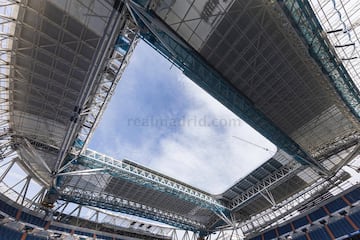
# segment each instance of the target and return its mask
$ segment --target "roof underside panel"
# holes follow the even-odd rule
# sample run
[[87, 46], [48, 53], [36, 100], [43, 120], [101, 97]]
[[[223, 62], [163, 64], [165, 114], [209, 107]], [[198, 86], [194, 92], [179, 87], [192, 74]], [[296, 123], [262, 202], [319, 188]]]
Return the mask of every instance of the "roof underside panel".
[[[155, 13], [194, 49], [225, 79], [224, 83], [254, 105], [254, 110], [264, 113], [271, 123], [297, 144], [318, 161], [322, 160], [323, 166], [329, 170], [337, 170], [353, 152], [359, 150], [354, 145], [358, 142], [360, 125], [329, 81], [329, 77], [309, 52], [306, 43], [290, 22], [278, 2], [264, 0], [244, 1], [228, 1], [179, 0], [175, 1], [159, 1]], [[113, 1], [91, 1], [88, 5], [81, 0], [27, 0], [20, 7], [12, 46], [9, 88], [11, 137], [17, 142], [16, 149], [21, 158], [19, 162], [22, 167], [45, 185], [52, 185], [51, 175], [61, 146], [72, 118], [80, 96], [84, 96], [84, 86], [94, 86], [87, 84], [88, 75], [99, 76], [90, 67], [94, 60], [96, 50], [102, 49], [101, 41], [112, 7]], [[71, 159], [67, 156], [68, 163], [57, 175], [60, 199], [149, 218], [193, 230], [213, 230], [217, 226], [226, 224], [225, 215], [231, 211], [234, 220], [249, 221], [266, 210], [271, 210], [302, 191], [324, 180], [318, 173], [309, 167], [300, 166], [294, 157], [287, 154], [280, 149], [273, 158], [238, 182], [223, 194], [214, 196], [173, 179], [127, 161], [118, 161], [98, 153], [93, 153], [92, 158], [88, 155], [77, 156]], [[226, 87], [214, 85], [213, 90], [221, 97], [229, 97]], [[95, 95], [96, 86], [88, 91]], [[332, 187], [330, 180], [323, 189]], [[349, 178], [339, 171], [343, 175], [339, 182]], [[102, 63], [99, 68], [106, 69]]]
[[347, 70], [358, 89], [360, 89], [360, 81], [359, 68], [360, 64], [359, 51], [358, 47], [360, 30], [359, 25], [359, 19], [360, 7], [356, 1], [343, 1], [335, 2], [320, 0], [310, 0], [309, 2], [320, 23], [325, 32], [327, 37], [332, 45], [335, 46], [335, 50], [339, 59]]
[[208, 224], [209, 220], [213, 218], [218, 218], [217, 214], [226, 212], [225, 208], [219, 200], [208, 194], [181, 182], [134, 163], [127, 160], [117, 160], [89, 149], [86, 149], [85, 154], [79, 157], [70, 158], [63, 172], [59, 174], [56, 180], [61, 199], [76, 203], [82, 203], [88, 205], [147, 218], [187, 229], [198, 230], [204, 231], [204, 226]]
[[[306, 182], [299, 177], [293, 175], [293, 177], [284, 182], [283, 182], [274, 188], [270, 190], [273, 196], [277, 203], [281, 202], [288, 197], [298, 192], [307, 186]], [[239, 210], [234, 213], [237, 219], [241, 220], [244, 219], [248, 219], [249, 217], [274, 206], [260, 194], [246, 204]]]
[[[212, 8], [203, 2], [196, 0], [187, 1], [177, 1], [167, 8], [160, 4], [155, 10], [158, 16], [164, 20], [169, 26], [195, 49], [218, 71], [234, 86], [251, 100], [256, 108], [265, 114], [272, 122], [289, 136], [305, 150], [312, 155], [316, 155], [316, 149], [331, 143], [336, 139], [355, 134], [359, 131], [359, 123], [344, 105], [317, 63], [312, 59], [304, 42], [298, 35], [277, 3], [271, 4], [267, 1], [258, 0], [254, 1], [224, 1], [214, 2]], [[214, 14], [206, 17], [210, 13]]]
[[20, 7], [18, 21], [22, 24], [17, 24], [15, 35], [17, 39], [13, 46], [14, 56], [12, 60], [13, 66], [11, 84], [12, 89], [13, 113], [12, 120], [13, 124], [12, 128], [19, 135], [36, 139], [41, 142], [47, 143], [55, 146], [59, 146], [64, 136], [66, 127], [69, 122], [92, 58], [98, 43], [100, 36], [68, 14], [65, 10], [61, 9], [46, 1], [29, 1], [28, 6]]
[[125, 198], [137, 202], [142, 202], [147, 205], [153, 206], [159, 209], [163, 209], [167, 211], [173, 211], [192, 219], [205, 224], [213, 213], [209, 210], [198, 207], [196, 204], [188, 202], [184, 200], [180, 199], [174, 195], [169, 194], [157, 191], [153, 189], [143, 187], [125, 180], [120, 179], [112, 177], [109, 183], [106, 187], [104, 191], [111, 194], [116, 195], [120, 195]]
[[[243, 114], [253, 126], [269, 137], [275, 127], [301, 147], [291, 153], [297, 157], [302, 149], [318, 161], [335, 154], [356, 144], [359, 137], [359, 123], [330, 81], [330, 77], [309, 51], [306, 41], [293, 25], [278, 2], [259, 1], [209, 1], [189, 0], [168, 2], [160, 0], [157, 6], [150, 6], [163, 21], [162, 22], [155, 18], [135, 6], [134, 10], [146, 27], [142, 32], [146, 41], [164, 55], [175, 62], [186, 73], [193, 70], [194, 81], [203, 87], [220, 101], [239, 115]], [[274, 158], [274, 166], [264, 164], [221, 195], [233, 211], [245, 211], [240, 219], [245, 219], [274, 205], [293, 195], [298, 191], [316, 183], [321, 176], [310, 168], [293, 166], [294, 159], [290, 157], [286, 163]], [[212, 75], [201, 75], [210, 68], [204, 67], [204, 58], [221, 76], [217, 80]], [[324, 168], [336, 171], [337, 166], [345, 163], [338, 158], [330, 163], [324, 161]], [[250, 111], [259, 111], [267, 116], [254, 114]], [[152, 38], [146, 33], [149, 29], [153, 34]], [[240, 99], [236, 96], [240, 93], [245, 96]], [[223, 76], [226, 81], [216, 81]], [[251, 102], [251, 106], [246, 105], [248, 98]], [[246, 213], [248, 206], [253, 210]], [[203, 57], [200, 59], [194, 49]], [[292, 183], [297, 187], [291, 188]], [[198, 80], [205, 76], [209, 77]], [[236, 93], [231, 91], [235, 88]], [[258, 119], [263, 117], [263, 121]]]
[[[9, 90], [11, 104], [10, 125], [14, 140], [23, 145], [19, 149], [19, 153], [23, 155], [24, 164], [38, 172], [37, 176], [44, 180], [49, 181], [49, 172], [54, 170], [59, 152], [46, 153], [50, 149], [60, 149], [64, 144], [67, 132], [74, 120], [74, 112], [80, 113], [80, 107], [83, 103], [82, 96], [87, 94], [86, 88], [89, 84], [89, 73], [91, 69], [91, 64], [94, 60], [96, 51], [103, 44], [100, 40], [103, 36], [113, 8], [110, 2], [91, 1], [88, 5], [81, 1], [61, 1], [29, 0], [22, 3], [19, 8], [12, 47], [12, 51]], [[39, 148], [40, 144], [49, 147]], [[67, 140], [72, 144], [73, 139]], [[87, 97], [86, 101], [92, 100]]]
[[[126, 199], [133, 202], [141, 203], [148, 206], [154, 207], [154, 208], [168, 212], [173, 212], [177, 214], [196, 221], [205, 224], [214, 213], [208, 209], [202, 208], [195, 204], [181, 199], [173, 194], [161, 192], [150, 187], [143, 186], [132, 182], [127, 179], [117, 178], [105, 173], [99, 174], [85, 176], [71, 176], [61, 179], [64, 183], [62, 188], [80, 189], [83, 191], [87, 191], [98, 192], [107, 196], [119, 196], [123, 199]], [[80, 169], [84, 169], [81, 166]]]
[[[311, 171], [312, 176], [304, 177], [304, 174], [296, 175], [298, 173], [302, 173], [302, 168], [295, 168], [294, 171], [277, 181], [275, 181], [271, 184], [263, 184], [267, 182], [271, 182], [271, 176], [276, 176], [279, 170], [283, 168], [288, 164], [292, 164], [294, 160], [288, 155], [282, 151], [278, 151], [274, 156], [274, 157], [262, 165], [237, 183], [224, 193], [221, 195], [232, 202], [241, 195], [245, 194], [251, 189], [259, 189], [255, 186], [261, 186], [256, 194], [257, 190], [253, 190], [252, 196], [243, 199], [245, 200], [239, 204], [234, 210], [235, 217], [241, 219], [246, 219], [250, 216], [262, 211], [272, 206], [273, 204], [281, 202], [287, 197], [292, 195], [298, 191], [310, 185], [313, 181], [317, 179], [318, 175]], [[272, 203], [267, 199], [270, 193], [276, 203]]]
[[[185, 229], [194, 231], [203, 230], [205, 225], [210, 217], [214, 215], [210, 210], [199, 207], [195, 204], [190, 203], [170, 194], [157, 191], [151, 188], [130, 182], [126, 179], [115, 178], [105, 172], [89, 175], [67, 176], [58, 179], [63, 182], [60, 192], [60, 199], [78, 204], [96, 207], [149, 219], [161, 222]], [[78, 170], [84, 170], [81, 166]]]

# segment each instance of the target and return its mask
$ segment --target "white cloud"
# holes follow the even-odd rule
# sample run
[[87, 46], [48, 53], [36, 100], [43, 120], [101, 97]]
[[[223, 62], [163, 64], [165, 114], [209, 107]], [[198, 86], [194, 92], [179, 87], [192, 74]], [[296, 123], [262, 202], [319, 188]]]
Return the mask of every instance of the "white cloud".
[[[96, 150], [120, 159], [125, 158], [139, 163], [172, 177], [211, 193], [217, 194], [222, 192], [272, 156], [276, 148], [242, 121], [224, 106], [211, 97], [178, 71], [169, 71], [170, 63], [164, 61], [161, 56], [155, 56], [152, 49], [148, 50], [145, 45], [140, 44], [118, 87], [116, 95], [105, 113], [104, 119], [95, 133], [93, 143], [98, 146]], [[126, 124], [126, 120], [129, 116], [150, 121], [152, 117], [159, 122], [137, 126]], [[254, 145], [272, 149], [272, 153]], [[245, 140], [255, 144], [249, 144], [241, 139]]]
[[[158, 154], [153, 154], [148, 150], [144, 149], [150, 159], [149, 167], [214, 194], [220, 194], [238, 180], [246, 175], [272, 156], [274, 152], [268, 152], [258, 147], [234, 138], [233, 136], [237, 136], [264, 147], [276, 151], [276, 148], [242, 121], [239, 123], [238, 117], [194, 84], [181, 75], [179, 78], [186, 83], [183, 90], [188, 97], [187, 101], [191, 101], [193, 106], [186, 110], [185, 119], [190, 119], [184, 123], [179, 130], [162, 138], [160, 144], [161, 152]], [[199, 126], [202, 120], [205, 122], [211, 126]], [[216, 118], [217, 122], [211, 122]]]

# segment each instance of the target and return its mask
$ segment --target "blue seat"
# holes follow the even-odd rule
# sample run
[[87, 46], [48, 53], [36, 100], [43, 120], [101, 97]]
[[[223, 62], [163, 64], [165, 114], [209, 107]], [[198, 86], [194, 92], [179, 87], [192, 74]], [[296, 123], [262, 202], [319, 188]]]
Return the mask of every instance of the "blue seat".
[[292, 232], [292, 229], [290, 224], [287, 224], [278, 228], [279, 235], [281, 235]]
[[264, 238], [267, 239], [273, 239], [277, 237], [276, 233], [274, 229], [272, 229], [264, 233]]
[[10, 216], [12, 217], [16, 217], [16, 216], [18, 209], [1, 200], [0, 201], [0, 210], [4, 212]]
[[360, 188], [358, 188], [346, 194], [345, 197], [350, 203], [354, 203], [359, 200], [360, 200]]
[[310, 231], [309, 234], [311, 238], [311, 239], [316, 240], [331, 240], [331, 237], [329, 236], [324, 228], [325, 227], [320, 227], [322, 228], [319, 228], [315, 230]]
[[251, 240], [262, 240], [261, 236], [262, 235], [251, 238]]
[[20, 218], [21, 221], [32, 224], [37, 226], [44, 227], [46, 225], [46, 221], [36, 216], [34, 216], [25, 212], [22, 212]]
[[341, 198], [338, 198], [331, 202], [327, 204], [326, 205], [327, 209], [332, 213], [333, 213], [339, 210], [348, 206], [344, 200], [340, 197]]
[[299, 236], [293, 237], [293, 240], [307, 240], [306, 236], [304, 235], [306, 234], [304, 234]]
[[322, 208], [320, 208], [315, 211], [309, 214], [310, 219], [313, 221], [315, 221], [327, 215], [324, 209]]
[[85, 232], [84, 231], [76, 230], [74, 233], [79, 235], [93, 237], [93, 233]]
[[0, 226], [0, 240], [10, 240], [15, 239], [13, 240], [21, 239], [22, 233], [18, 231], [4, 226]]
[[360, 211], [356, 211], [358, 212], [351, 213], [349, 216], [352, 221], [358, 226], [360, 226]]
[[71, 229], [60, 227], [52, 225], [50, 225], [49, 229], [53, 230], [57, 230], [58, 231], [70, 233], [71, 231]]
[[347, 235], [355, 231], [351, 225], [348, 222], [345, 218], [343, 218], [328, 224], [328, 226], [336, 238], [341, 237], [345, 235]]
[[300, 228], [308, 224], [309, 224], [309, 222], [305, 216], [303, 217], [302, 217], [298, 219], [293, 221], [293, 224], [295, 228], [296, 229]]
[[97, 237], [97, 239], [109, 240], [113, 240], [113, 238], [108, 236], [100, 235], [95, 236]]

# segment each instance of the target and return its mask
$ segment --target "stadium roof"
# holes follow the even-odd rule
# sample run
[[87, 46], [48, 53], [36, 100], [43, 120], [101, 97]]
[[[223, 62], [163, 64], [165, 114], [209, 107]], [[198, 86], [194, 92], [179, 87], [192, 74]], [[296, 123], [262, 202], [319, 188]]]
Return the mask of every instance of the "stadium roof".
[[[200, 29], [182, 30], [188, 23], [187, 15], [179, 17], [179, 8], [176, 4], [164, 8], [154, 3], [147, 6], [146, 1], [93, 1], [89, 6], [80, 1], [44, 1], [31, 0], [18, 3], [10, 2], [4, 7], [2, 48], [1, 83], [2, 154], [11, 168], [16, 161], [30, 177], [20, 181], [24, 184], [16, 201], [24, 203], [31, 178], [43, 186], [39, 193], [49, 192], [35, 204], [52, 206], [57, 199], [143, 217], [173, 225], [182, 229], [199, 231], [204, 235], [225, 226], [239, 227], [244, 234], [266, 227], [296, 211], [300, 202], [311, 201], [334, 186], [342, 183], [351, 177], [341, 168], [356, 157], [359, 151], [359, 92], [348, 73], [355, 74], [356, 63], [350, 64], [353, 56], [345, 50], [333, 50], [348, 48], [336, 40], [327, 41], [334, 35], [339, 34], [339, 26], [326, 27], [327, 21], [320, 25], [314, 13], [307, 2], [297, 1], [235, 1], [223, 8], [222, 18], [213, 21], [213, 29], [201, 46], [191, 39]], [[185, 74], [280, 147], [274, 157], [220, 195], [213, 195], [127, 160], [115, 159], [85, 148], [137, 43], [139, 36], [176, 64]], [[209, 24], [212, 16], [203, 17], [199, 24]], [[329, 9], [335, 15], [346, 7]], [[179, 25], [172, 24], [173, 16], [179, 18]], [[347, 22], [354, 15], [347, 10]], [[227, 24], [231, 30], [226, 32], [222, 24]], [[187, 5], [188, 13], [196, 8]], [[238, 42], [230, 40], [233, 35]], [[235, 57], [230, 52], [238, 52]]]

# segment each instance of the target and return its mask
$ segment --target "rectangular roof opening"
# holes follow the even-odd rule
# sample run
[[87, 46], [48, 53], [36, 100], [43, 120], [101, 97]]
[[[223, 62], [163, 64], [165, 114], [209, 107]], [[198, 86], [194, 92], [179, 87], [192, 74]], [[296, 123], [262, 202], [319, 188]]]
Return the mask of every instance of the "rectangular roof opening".
[[144, 42], [140, 41], [109, 105], [94, 135], [89, 147], [118, 159], [128, 159], [212, 194], [221, 194], [235, 183], [273, 156], [276, 151], [276, 147], [189, 79], [179, 70]]

